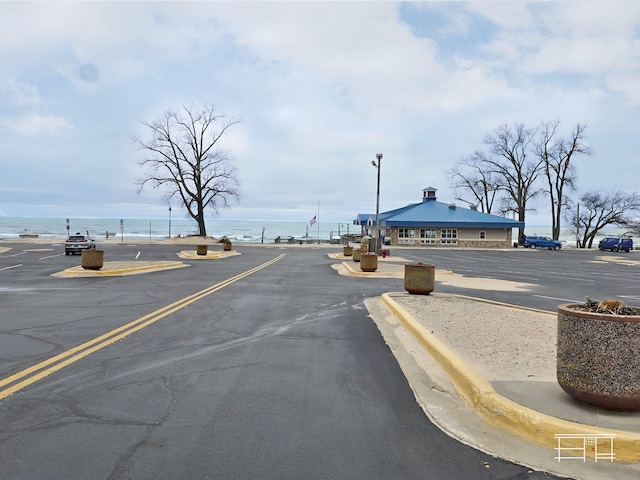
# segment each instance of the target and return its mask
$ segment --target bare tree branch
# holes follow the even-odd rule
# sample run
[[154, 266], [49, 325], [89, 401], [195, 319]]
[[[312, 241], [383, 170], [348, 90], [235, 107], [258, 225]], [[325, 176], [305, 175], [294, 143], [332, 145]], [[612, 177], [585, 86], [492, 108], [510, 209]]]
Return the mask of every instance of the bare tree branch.
[[456, 199], [470, 203], [462, 197], [465, 193], [469, 193], [475, 199], [476, 204], [480, 206], [480, 210], [486, 213], [492, 213], [494, 202], [499, 189], [499, 185], [491, 171], [486, 170], [485, 156], [482, 152], [476, 151], [470, 156], [459, 159], [455, 167], [447, 172], [450, 179], [452, 188], [454, 188], [457, 194]]
[[[528, 202], [541, 192], [536, 186], [536, 182], [542, 170], [542, 162], [538, 159], [530, 159], [527, 155], [536, 131], [529, 129], [522, 123], [512, 125], [505, 123], [494, 130], [493, 134], [486, 135], [483, 142], [489, 149], [489, 153], [477, 152], [468, 157], [463, 157], [453, 169], [448, 172], [454, 188], [461, 189], [466, 192], [471, 192], [476, 199], [483, 200], [483, 206], [489, 214], [494, 210], [494, 201], [498, 200], [500, 213], [514, 212], [520, 221], [524, 223]], [[523, 232], [522, 227], [519, 232], [519, 237]]]
[[576, 236], [583, 235], [580, 243], [582, 248], [591, 248], [595, 237], [600, 230], [609, 225], [623, 226], [633, 226], [633, 221], [629, 215], [640, 210], [640, 193], [629, 193], [613, 190], [606, 193], [598, 191], [587, 192], [580, 197], [580, 202], [570, 218], [571, 223], [574, 227]]
[[584, 134], [587, 125], [577, 124], [568, 140], [557, 136], [560, 120], [541, 124], [540, 135], [534, 146], [535, 155], [542, 161], [547, 182], [546, 192], [549, 196], [551, 206], [552, 226], [552, 237], [557, 240], [560, 234], [562, 213], [568, 206], [568, 200], [565, 196], [565, 190], [574, 191], [577, 176], [574, 166], [571, 162], [574, 156], [581, 154], [590, 155], [592, 150], [586, 145]]
[[219, 143], [228, 129], [240, 122], [217, 114], [213, 105], [206, 105], [200, 108], [192, 106], [183, 108], [181, 112], [171, 111], [166, 112], [163, 118], [153, 122], [141, 122], [150, 132], [150, 139], [145, 141], [138, 137], [134, 137], [134, 143], [143, 154], [138, 164], [145, 169], [145, 176], [137, 180], [139, 194], [146, 184], [164, 191], [163, 200], [167, 202], [177, 196], [189, 214], [198, 224], [199, 235], [206, 237], [205, 212], [208, 207], [215, 215], [223, 208], [229, 208], [232, 202], [239, 200], [239, 183], [235, 166], [228, 153], [219, 148]]

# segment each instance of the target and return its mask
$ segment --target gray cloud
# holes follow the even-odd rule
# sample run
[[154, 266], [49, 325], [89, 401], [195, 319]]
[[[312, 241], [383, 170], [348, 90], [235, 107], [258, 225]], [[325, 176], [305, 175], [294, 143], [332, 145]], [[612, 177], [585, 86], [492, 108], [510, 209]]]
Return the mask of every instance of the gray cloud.
[[87, 63], [80, 66], [79, 70], [79, 74], [82, 79], [88, 82], [96, 82], [99, 77], [99, 71], [98, 67], [91, 63]]

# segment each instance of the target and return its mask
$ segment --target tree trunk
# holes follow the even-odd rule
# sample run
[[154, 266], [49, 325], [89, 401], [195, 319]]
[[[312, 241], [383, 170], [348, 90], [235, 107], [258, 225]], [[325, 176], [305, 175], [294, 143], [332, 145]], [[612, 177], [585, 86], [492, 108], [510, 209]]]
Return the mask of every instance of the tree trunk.
[[204, 237], [208, 236], [207, 235], [206, 231], [206, 227], [203, 214], [199, 214], [197, 219], [199, 234], [199, 236]]
[[[519, 208], [518, 215], [518, 219], [520, 222], [524, 222], [525, 218], [525, 210], [524, 206], [521, 208]], [[525, 228], [521, 227], [518, 230], [518, 238], [521, 238], [524, 234], [524, 229]]]

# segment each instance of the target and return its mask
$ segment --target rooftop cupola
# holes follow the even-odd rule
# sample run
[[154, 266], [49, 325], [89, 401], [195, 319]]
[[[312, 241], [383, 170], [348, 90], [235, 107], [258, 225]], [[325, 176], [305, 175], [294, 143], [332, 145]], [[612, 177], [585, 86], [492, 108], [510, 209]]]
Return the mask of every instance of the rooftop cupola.
[[436, 200], [436, 193], [437, 189], [433, 187], [428, 187], [424, 189], [423, 190], [423, 202], [434, 200]]

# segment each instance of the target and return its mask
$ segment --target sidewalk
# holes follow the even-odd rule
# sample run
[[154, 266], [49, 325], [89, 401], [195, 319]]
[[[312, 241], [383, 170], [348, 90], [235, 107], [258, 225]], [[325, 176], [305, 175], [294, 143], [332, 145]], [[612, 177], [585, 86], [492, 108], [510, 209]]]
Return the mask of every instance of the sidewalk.
[[[461, 284], [471, 281], [482, 282], [485, 288], [502, 290], [523, 288], [525, 284], [513, 284], [487, 279], [466, 279], [446, 271], [436, 271], [436, 289], [431, 295], [411, 295], [405, 292], [384, 294], [381, 298], [367, 300], [366, 305], [406, 375], [419, 403], [433, 422], [459, 440], [494, 455], [558, 475], [587, 480], [640, 478], [640, 413], [613, 412], [577, 403], [560, 388], [556, 380], [556, 313], [491, 302], [476, 298], [437, 293], [438, 283]], [[563, 458], [577, 452], [563, 452], [559, 462], [556, 434], [592, 435], [597, 434], [615, 435], [613, 448], [615, 460], [594, 459], [595, 445], [585, 448], [586, 459]], [[343, 262], [333, 267], [344, 275], [373, 278], [396, 276], [403, 279], [403, 259], [380, 259], [378, 271], [364, 275], [353, 260], [336, 255]], [[582, 447], [583, 437], [578, 442]]]

